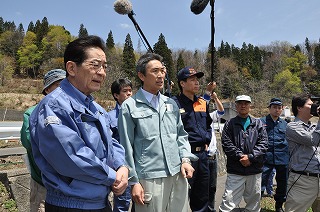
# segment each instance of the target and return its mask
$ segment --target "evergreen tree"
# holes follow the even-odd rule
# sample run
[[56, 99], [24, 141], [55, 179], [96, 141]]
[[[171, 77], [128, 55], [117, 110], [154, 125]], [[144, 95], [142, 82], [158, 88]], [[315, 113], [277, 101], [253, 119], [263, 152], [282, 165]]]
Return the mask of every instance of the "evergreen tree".
[[318, 43], [315, 48], [314, 53], [314, 66], [315, 70], [319, 73], [317, 74], [320, 75], [320, 43]]
[[88, 34], [87, 29], [83, 26], [85, 25], [81, 24], [80, 27], [78, 34], [79, 39], [80, 38], [88, 36]]
[[28, 26], [27, 32], [28, 31], [36, 33], [35, 32], [35, 27], [33, 22], [31, 21]]
[[134, 79], [135, 76], [136, 78], [135, 69], [135, 62], [136, 64], [134, 52], [133, 45], [130, 34], [127, 34], [123, 50], [122, 67], [122, 71], [127, 74], [125, 75], [130, 79]]
[[46, 17], [44, 17], [41, 23], [38, 19], [35, 26], [35, 32], [37, 37], [36, 38], [36, 45], [40, 48], [42, 48], [41, 44], [42, 40], [47, 34], [49, 30], [49, 26], [48, 21]]
[[305, 43], [305, 47], [307, 51], [308, 62], [309, 66], [312, 66], [313, 64], [312, 55], [313, 55], [310, 43], [308, 38], [306, 36]]
[[2, 17], [0, 17], [0, 34], [4, 32], [4, 27], [3, 24], [4, 26], [4, 21]]
[[222, 40], [219, 48], [218, 49], [218, 54], [220, 58], [225, 57], [225, 48], [224, 41]]
[[[172, 52], [167, 46], [164, 35], [161, 33], [158, 39], [158, 42], [154, 44], [154, 46], [153, 48], [155, 53], [160, 55], [163, 57], [163, 61], [166, 67], [167, 73], [167, 79], [168, 79], [174, 82], [176, 81], [176, 75], [174, 69], [172, 56]], [[177, 91], [175, 90], [176, 86], [173, 90], [173, 92]]]
[[225, 44], [225, 57], [230, 58], [231, 56], [231, 47], [227, 41]]
[[22, 23], [20, 23], [18, 27], [17, 31], [23, 34], [24, 34], [24, 29]]
[[5, 21], [7, 22], [4, 22], [3, 26], [3, 30], [6, 31], [15, 31], [16, 30], [16, 26], [14, 22], [13, 21], [11, 22]]
[[106, 44], [107, 50], [110, 50], [116, 47], [115, 46], [113, 35], [111, 29], [110, 32], [108, 34], [107, 41], [106, 39]]
[[184, 61], [182, 56], [182, 52], [180, 52], [177, 60], [177, 65], [176, 70], [178, 71], [185, 67]]

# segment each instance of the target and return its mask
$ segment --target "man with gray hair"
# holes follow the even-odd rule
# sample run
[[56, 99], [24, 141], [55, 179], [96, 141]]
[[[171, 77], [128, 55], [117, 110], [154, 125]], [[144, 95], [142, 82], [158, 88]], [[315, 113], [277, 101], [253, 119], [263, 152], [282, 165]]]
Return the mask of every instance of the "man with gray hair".
[[219, 208], [220, 212], [227, 212], [231, 211], [238, 206], [243, 196], [246, 203], [245, 211], [256, 212], [260, 211], [261, 185], [261, 176], [263, 165], [265, 152], [267, 151], [268, 143], [268, 136], [263, 122], [259, 119], [255, 119], [249, 115], [251, 104], [251, 97], [246, 95], [241, 95], [236, 97], [235, 104], [238, 115], [225, 123], [222, 135], [222, 146], [227, 158], [227, 178], [222, 202]]

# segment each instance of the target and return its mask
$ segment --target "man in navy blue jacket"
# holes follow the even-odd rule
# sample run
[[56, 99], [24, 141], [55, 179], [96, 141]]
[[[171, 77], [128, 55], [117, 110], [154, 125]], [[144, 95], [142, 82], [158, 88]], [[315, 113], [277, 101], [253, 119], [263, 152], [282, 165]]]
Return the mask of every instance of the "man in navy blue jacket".
[[235, 103], [238, 115], [225, 123], [222, 135], [222, 146], [227, 158], [227, 178], [222, 202], [219, 208], [220, 212], [227, 212], [231, 211], [238, 206], [243, 196], [246, 203], [245, 210], [252, 212], [259, 212], [261, 208], [260, 206], [261, 190], [261, 176], [263, 165], [264, 156], [268, 146], [267, 133], [264, 124], [260, 119], [255, 119], [249, 115], [251, 104], [251, 98], [246, 95], [241, 95], [236, 97]]
[[281, 99], [277, 98], [272, 98], [268, 106], [269, 110], [269, 115], [265, 116], [261, 120], [265, 123], [268, 135], [268, 149], [266, 153], [266, 159], [264, 163], [262, 178], [262, 192], [263, 192], [267, 184], [269, 177], [271, 173], [274, 168], [276, 169], [276, 180], [277, 184], [276, 193], [274, 197], [276, 204], [275, 206], [276, 212], [283, 212], [282, 206], [286, 199], [287, 184], [288, 176], [288, 165], [289, 159], [288, 146], [288, 142], [286, 141], [285, 134], [287, 123], [286, 121], [280, 118], [283, 109], [283, 105]]
[[191, 67], [185, 67], [177, 73], [178, 83], [181, 93], [173, 98], [179, 107], [181, 116], [185, 130], [188, 134], [188, 139], [191, 146], [191, 152], [196, 155], [199, 159], [198, 161], [193, 161], [192, 165], [195, 170], [193, 177], [189, 181], [191, 189], [189, 190], [190, 206], [192, 211], [204, 212], [208, 211], [209, 189], [209, 165], [207, 151], [211, 141], [212, 131], [211, 126], [212, 120], [209, 113], [209, 107], [205, 99], [204, 99], [195, 95], [199, 92], [200, 86], [198, 79], [204, 76], [204, 72], [198, 72]]

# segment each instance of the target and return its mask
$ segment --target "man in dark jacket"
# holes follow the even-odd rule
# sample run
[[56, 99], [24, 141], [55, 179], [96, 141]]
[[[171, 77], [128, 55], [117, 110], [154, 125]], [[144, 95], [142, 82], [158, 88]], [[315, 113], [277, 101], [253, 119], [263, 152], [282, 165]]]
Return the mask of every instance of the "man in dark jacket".
[[286, 195], [288, 174], [288, 164], [289, 158], [288, 147], [288, 143], [285, 138], [285, 134], [287, 123], [284, 119], [279, 118], [282, 112], [283, 108], [281, 99], [277, 98], [272, 98], [268, 106], [269, 110], [269, 114], [261, 119], [266, 126], [267, 131], [268, 135], [268, 150], [266, 154], [266, 158], [263, 169], [262, 178], [262, 192], [264, 192], [266, 186], [270, 175], [273, 169], [276, 168], [276, 180], [277, 184], [276, 193], [274, 197], [276, 204], [275, 206], [276, 212], [283, 212], [282, 206], [286, 199]]
[[209, 211], [208, 205], [209, 195], [209, 167], [207, 151], [210, 143], [211, 142], [212, 132], [211, 126], [212, 120], [209, 113], [209, 106], [204, 98], [197, 96], [199, 92], [200, 88], [199, 78], [203, 77], [205, 73], [197, 71], [191, 67], [185, 67], [179, 71], [177, 75], [178, 83], [181, 93], [178, 95], [173, 97], [180, 109], [181, 116], [185, 131], [188, 133], [188, 139], [191, 146], [191, 152], [196, 155], [199, 159], [198, 161], [192, 161], [192, 165], [195, 170], [193, 177], [188, 180], [191, 187], [189, 191], [190, 207], [192, 211], [203, 212]]
[[237, 96], [235, 102], [238, 115], [226, 122], [222, 133], [222, 146], [227, 158], [227, 178], [222, 202], [219, 208], [221, 212], [231, 211], [238, 206], [243, 196], [246, 203], [245, 211], [256, 212], [260, 211], [261, 185], [261, 177], [264, 155], [267, 149], [268, 143], [266, 130], [262, 121], [249, 116], [251, 102], [251, 98], [245, 94], [240, 96]]

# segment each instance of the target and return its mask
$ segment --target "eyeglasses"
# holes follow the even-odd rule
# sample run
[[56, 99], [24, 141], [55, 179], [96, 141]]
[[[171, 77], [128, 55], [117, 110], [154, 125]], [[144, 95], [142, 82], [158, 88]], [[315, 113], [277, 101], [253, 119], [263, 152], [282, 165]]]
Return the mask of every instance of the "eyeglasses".
[[84, 61], [93, 68], [93, 70], [97, 71], [95, 72], [98, 73], [101, 69], [102, 68], [105, 72], [107, 69], [107, 63], [102, 63], [102, 61], [95, 59], [96, 60], [88, 61]]

